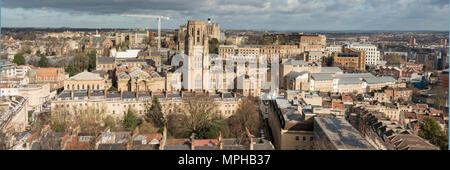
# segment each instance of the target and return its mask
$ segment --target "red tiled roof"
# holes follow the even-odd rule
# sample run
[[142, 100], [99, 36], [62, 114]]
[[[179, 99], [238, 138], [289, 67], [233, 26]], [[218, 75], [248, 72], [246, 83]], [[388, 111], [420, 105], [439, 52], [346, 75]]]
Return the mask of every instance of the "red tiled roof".
[[212, 145], [217, 146], [218, 144], [218, 140], [216, 139], [206, 139], [202, 140], [195, 140], [194, 145], [195, 146], [207, 146], [209, 144], [214, 144]]
[[30, 136], [27, 138], [27, 142], [31, 141], [32, 139], [38, 135], [38, 132], [33, 133], [31, 136]]
[[143, 134], [143, 136], [145, 136], [148, 142], [154, 139], [159, 140], [163, 139], [162, 138], [162, 134], [156, 133], [158, 134]]
[[430, 113], [433, 114], [440, 114], [443, 112], [441, 110], [431, 109], [430, 108]]

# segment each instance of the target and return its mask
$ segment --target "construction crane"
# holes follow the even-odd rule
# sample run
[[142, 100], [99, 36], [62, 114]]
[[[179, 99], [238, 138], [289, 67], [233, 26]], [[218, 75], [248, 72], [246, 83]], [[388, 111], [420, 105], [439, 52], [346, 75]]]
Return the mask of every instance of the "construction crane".
[[165, 19], [168, 20], [171, 18], [163, 16], [147, 15], [131, 14], [123, 14], [121, 16], [139, 17], [146, 18], [156, 18], [158, 22], [158, 51], [161, 47], [161, 19]]

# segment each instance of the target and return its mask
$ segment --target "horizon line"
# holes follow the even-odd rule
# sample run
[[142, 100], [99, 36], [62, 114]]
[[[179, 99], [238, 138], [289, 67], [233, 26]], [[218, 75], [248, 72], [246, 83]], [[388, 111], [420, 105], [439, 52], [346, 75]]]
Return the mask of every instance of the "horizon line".
[[[275, 30], [253, 29], [242, 29], [235, 28], [231, 29], [220, 29], [226, 31], [232, 30], [237, 31], [261, 31], [282, 32], [333, 32], [384, 32], [448, 32], [448, 30], [432, 30], [428, 29], [420, 30], [421, 29], [416, 30], [412, 30], [390, 29], [377, 29], [369, 30], [353, 29], [331, 30], [310, 29], [300, 30]], [[98, 28], [90, 27], [39, 27], [35, 27], [31, 26], [29, 27], [16, 26], [12, 27], [0, 27], [3, 29], [12, 29], [16, 28], [21, 29], [31, 29], [29, 28], [36, 29], [106, 29], [124, 29], [122, 30], [136, 29], [157, 30], [157, 28], [144, 28], [140, 27], [132, 28], [104, 28], [96, 27]], [[167, 28], [163, 29], [161, 27], [161, 30], [176, 30], [179, 28], [170, 28], [172, 29]]]

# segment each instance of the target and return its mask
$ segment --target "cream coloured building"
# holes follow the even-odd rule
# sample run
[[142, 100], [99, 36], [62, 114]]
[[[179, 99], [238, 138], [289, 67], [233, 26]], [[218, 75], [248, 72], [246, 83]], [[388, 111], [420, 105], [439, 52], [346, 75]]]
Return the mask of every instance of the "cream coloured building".
[[65, 80], [64, 81], [64, 89], [67, 90], [89, 90], [87, 89], [94, 90], [103, 90], [109, 88], [107, 84], [107, 78], [103, 77], [99, 74], [84, 71]]

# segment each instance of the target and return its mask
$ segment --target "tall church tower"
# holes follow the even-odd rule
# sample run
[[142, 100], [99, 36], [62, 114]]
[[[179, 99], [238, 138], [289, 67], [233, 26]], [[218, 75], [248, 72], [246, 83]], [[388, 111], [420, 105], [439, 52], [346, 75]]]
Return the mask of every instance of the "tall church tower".
[[187, 68], [188, 66], [188, 80], [187, 87], [184, 87], [188, 90], [203, 90], [208, 89], [209, 81], [209, 75], [207, 75], [209, 67], [209, 50], [208, 43], [209, 39], [207, 35], [207, 26], [205, 21], [199, 20], [193, 20], [188, 22], [186, 30], [185, 49], [185, 53], [189, 58]]

